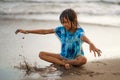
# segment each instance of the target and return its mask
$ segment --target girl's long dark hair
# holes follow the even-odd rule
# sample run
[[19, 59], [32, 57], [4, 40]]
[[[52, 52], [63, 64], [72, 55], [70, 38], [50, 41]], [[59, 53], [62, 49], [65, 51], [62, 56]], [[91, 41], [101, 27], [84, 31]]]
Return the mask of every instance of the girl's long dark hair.
[[[79, 24], [77, 19], [77, 15], [75, 11], [72, 9], [65, 9], [61, 14], [59, 20], [60, 18], [60, 22], [63, 23], [64, 22], [64, 18], [65, 18], [71, 22], [71, 26], [72, 26], [71, 28], [72, 29], [77, 29], [77, 28]], [[72, 23], [73, 23], [75, 27], [74, 26], [73, 28]]]

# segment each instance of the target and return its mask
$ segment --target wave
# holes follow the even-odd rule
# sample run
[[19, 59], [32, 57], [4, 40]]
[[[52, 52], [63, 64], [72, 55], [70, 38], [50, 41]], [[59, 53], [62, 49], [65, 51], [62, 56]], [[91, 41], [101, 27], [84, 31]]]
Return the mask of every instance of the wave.
[[61, 11], [66, 8], [74, 8], [77, 12], [78, 14], [87, 15], [99, 15], [97, 16], [102, 15], [120, 15], [120, 6], [118, 5], [113, 5], [116, 4], [120, 4], [120, 0], [55, 0], [57, 1], [53, 0], [2, 0], [2, 3], [0, 0], [0, 15], [28, 15], [26, 14], [30, 15], [37, 14], [35, 15], [48, 14], [60, 14]]
[[78, 0], [73, 0], [75, 1], [71, 0], [2, 0], [0, 1], [7, 2], [21, 2], [34, 3], [72, 3], [81, 2]]
[[[110, 16], [102, 17], [102, 18], [98, 16], [92, 16], [94, 17], [90, 16], [80, 16], [77, 18], [81, 20], [78, 20], [81, 25], [90, 25], [104, 27], [109, 27], [120, 28], [119, 24], [120, 20], [120, 17], [115, 16], [109, 17]], [[0, 20], [25, 20], [32, 21], [30, 20], [35, 21], [59, 21], [59, 16], [53, 15], [33, 15], [31, 16], [32, 15], [19, 16], [21, 15], [17, 16], [13, 15], [9, 16], [10, 15], [5, 16], [1, 15], [3, 16], [0, 15]]]
[[92, 1], [94, 0], [88, 1], [90, 0], [86, 1], [86, 3], [100, 3], [109, 4], [113, 4], [120, 5], [120, 0], [98, 0]]
[[7, 2], [25, 2], [29, 3], [27, 2], [32, 3], [75, 3], [79, 2], [92, 3], [100, 3], [111, 4], [115, 4], [120, 5], [120, 0], [2, 0], [0, 1]]
[[0, 12], [0, 15], [17, 15], [15, 16], [20, 15], [24, 15], [22, 16], [27, 15], [38, 15], [47, 14], [45, 15], [50, 14], [59, 14], [59, 12], [26, 12], [28, 13], [24, 12], [20, 12], [16, 13], [18, 12], [13, 13], [15, 12], [12, 13]]

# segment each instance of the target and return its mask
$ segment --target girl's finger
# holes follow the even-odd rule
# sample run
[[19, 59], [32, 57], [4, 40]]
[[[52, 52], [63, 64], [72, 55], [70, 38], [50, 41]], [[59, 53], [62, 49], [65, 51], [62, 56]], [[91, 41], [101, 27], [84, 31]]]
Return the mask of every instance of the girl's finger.
[[97, 52], [93, 51], [94, 53], [95, 58], [96, 57], [96, 53]]

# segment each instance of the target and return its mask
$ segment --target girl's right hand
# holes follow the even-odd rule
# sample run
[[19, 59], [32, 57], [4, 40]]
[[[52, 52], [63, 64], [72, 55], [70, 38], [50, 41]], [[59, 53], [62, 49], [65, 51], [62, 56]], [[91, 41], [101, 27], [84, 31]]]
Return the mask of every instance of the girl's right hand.
[[27, 34], [29, 33], [25, 30], [19, 29], [17, 29], [15, 33], [15, 34], [22, 33]]

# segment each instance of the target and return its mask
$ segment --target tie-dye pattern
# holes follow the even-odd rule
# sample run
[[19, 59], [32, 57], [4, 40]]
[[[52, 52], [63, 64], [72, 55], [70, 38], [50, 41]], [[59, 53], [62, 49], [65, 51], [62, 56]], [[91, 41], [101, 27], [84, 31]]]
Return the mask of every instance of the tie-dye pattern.
[[76, 56], [80, 55], [84, 55], [84, 53], [81, 46], [82, 46], [82, 40], [80, 39], [82, 35], [83, 37], [84, 33], [84, 30], [82, 28], [78, 28], [74, 33], [72, 33], [67, 30], [62, 26], [60, 26], [56, 28], [55, 31], [56, 34], [59, 38], [62, 44], [61, 50], [61, 54], [60, 54], [63, 58], [68, 59], [75, 59]]

